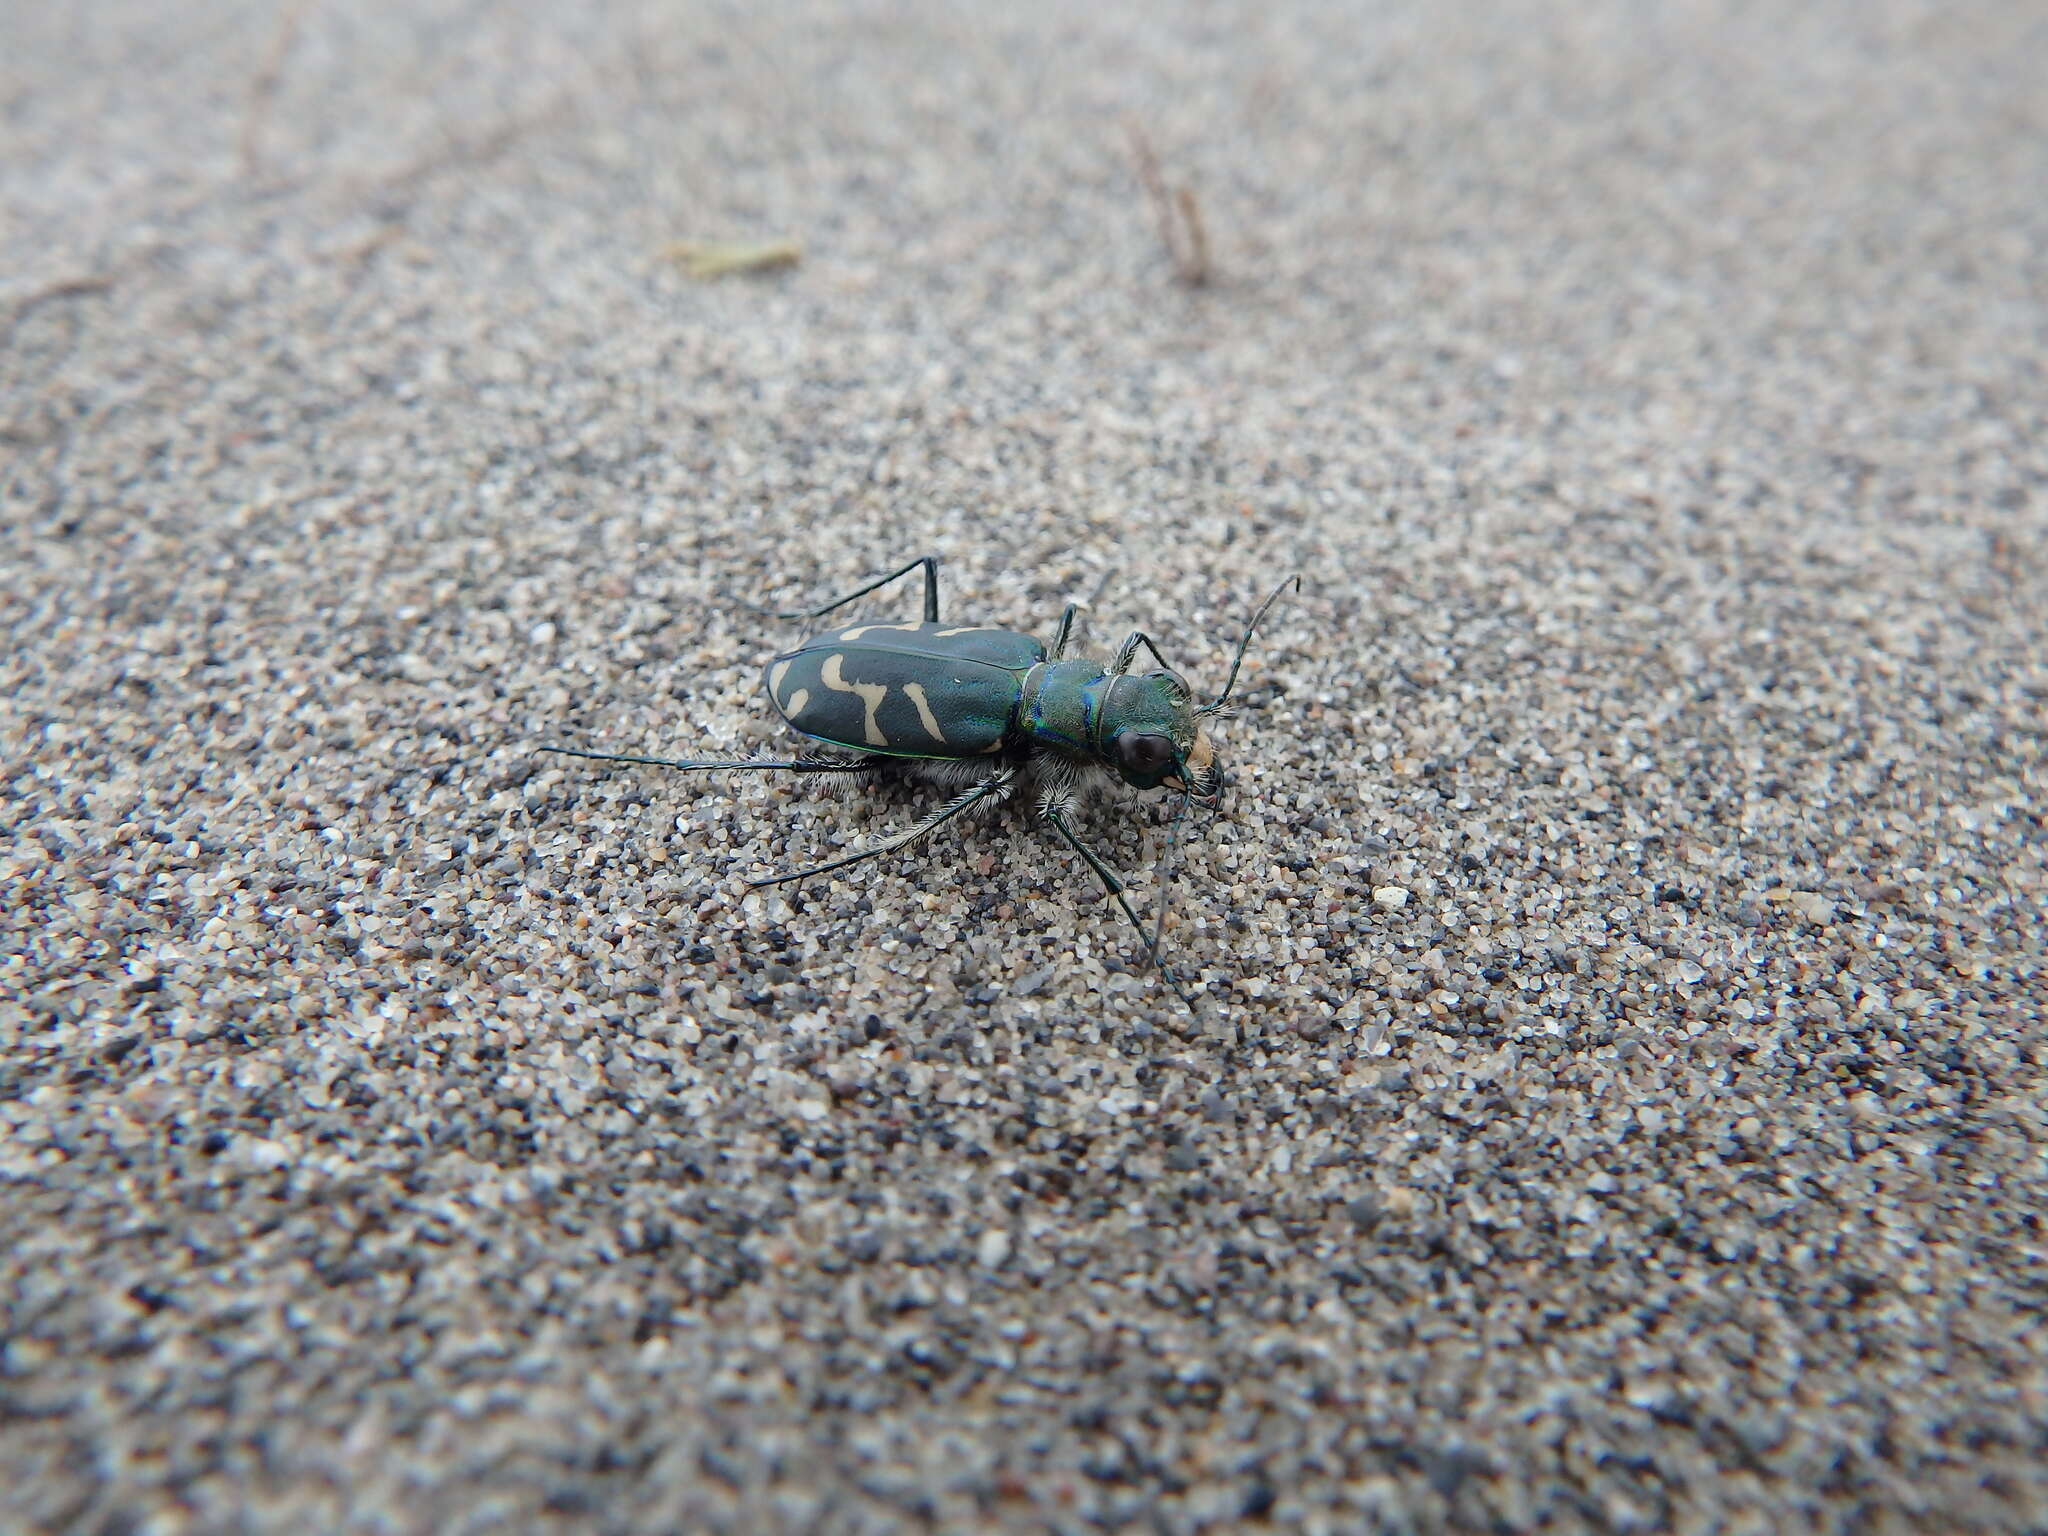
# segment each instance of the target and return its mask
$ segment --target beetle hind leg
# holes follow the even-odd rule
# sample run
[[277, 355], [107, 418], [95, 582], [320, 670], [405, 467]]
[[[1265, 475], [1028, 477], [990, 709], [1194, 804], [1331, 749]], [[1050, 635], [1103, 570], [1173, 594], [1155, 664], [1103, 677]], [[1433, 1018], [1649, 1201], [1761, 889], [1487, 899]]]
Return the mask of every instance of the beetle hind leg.
[[902, 567], [816, 609], [776, 613], [776, 617], [787, 620], [821, 618], [921, 568], [924, 573], [923, 614], [925, 623], [939, 623], [938, 562], [937, 556], [927, 555], [914, 560]]
[[533, 750], [595, 761], [662, 767], [680, 771], [786, 771], [801, 774], [834, 774], [872, 773], [879, 759], [871, 755], [848, 759], [807, 756], [788, 760], [681, 760], [631, 754], [605, 753], [544, 743]]

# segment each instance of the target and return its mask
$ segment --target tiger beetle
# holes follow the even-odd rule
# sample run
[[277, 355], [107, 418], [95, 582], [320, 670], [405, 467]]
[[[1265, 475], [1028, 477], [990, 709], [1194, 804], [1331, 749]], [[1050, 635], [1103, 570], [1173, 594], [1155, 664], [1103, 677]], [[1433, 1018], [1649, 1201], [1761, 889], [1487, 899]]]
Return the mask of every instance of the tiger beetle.
[[[754, 889], [790, 884], [911, 847], [976, 805], [1003, 800], [1023, 784], [1033, 789], [1040, 818], [1084, 861], [1138, 932], [1150, 957], [1191, 1012], [1196, 1004], [1159, 955], [1164, 915], [1163, 881], [1159, 924], [1149, 936], [1125, 895], [1125, 882], [1077, 835], [1072, 823], [1081, 795], [1119, 779], [1136, 790], [1164, 789], [1178, 795], [1168, 853], [1188, 805], [1218, 806], [1223, 779], [1206, 724], [1227, 709], [1250, 641], [1266, 614], [1299, 576], [1284, 581], [1256, 611], [1237, 648], [1222, 692], [1200, 704], [1143, 630], [1128, 635], [1108, 664], [1067, 655], [1079, 604], [1066, 605], [1050, 649], [1033, 636], [992, 626], [941, 623], [936, 556], [925, 556], [814, 611], [775, 615], [787, 619], [824, 617], [920, 569], [923, 573], [923, 621], [912, 623], [864, 622], [820, 633], [768, 663], [764, 679], [770, 701], [791, 728], [838, 751], [779, 760], [674, 760], [544, 745], [539, 750], [588, 759], [690, 771], [743, 770], [846, 776], [874, 781], [905, 776], [953, 790], [955, 796], [907, 829], [816, 867], [748, 882]], [[1141, 649], [1158, 665], [1152, 671], [1133, 671]]]

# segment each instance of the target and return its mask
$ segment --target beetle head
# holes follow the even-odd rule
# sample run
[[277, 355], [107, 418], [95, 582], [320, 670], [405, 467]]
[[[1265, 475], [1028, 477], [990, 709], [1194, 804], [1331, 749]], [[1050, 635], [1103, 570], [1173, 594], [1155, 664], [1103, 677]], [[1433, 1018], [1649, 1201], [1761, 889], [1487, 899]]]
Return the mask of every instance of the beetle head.
[[1281, 583], [1256, 610], [1234, 654], [1222, 692], [1210, 702], [1197, 704], [1185, 679], [1168, 669], [1112, 677], [1096, 723], [1096, 755], [1132, 786], [1141, 789], [1166, 788], [1212, 808], [1217, 805], [1224, 779], [1208, 730], [1209, 719], [1227, 713], [1248, 646], [1263, 619], [1289, 587], [1299, 588], [1298, 575]]
[[1099, 725], [1099, 756], [1127, 783], [1138, 789], [1163, 788], [1207, 800], [1215, 775], [1212, 746], [1187, 682], [1174, 672], [1159, 670], [1116, 677], [1104, 702]]

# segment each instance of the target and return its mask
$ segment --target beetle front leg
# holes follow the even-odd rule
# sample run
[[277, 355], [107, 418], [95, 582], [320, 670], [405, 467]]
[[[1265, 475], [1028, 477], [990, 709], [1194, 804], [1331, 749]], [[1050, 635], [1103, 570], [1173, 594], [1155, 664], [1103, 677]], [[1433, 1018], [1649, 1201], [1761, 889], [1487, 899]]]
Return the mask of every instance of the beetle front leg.
[[1080, 840], [1070, 824], [1078, 804], [1081, 779], [1074, 766], [1060, 759], [1048, 756], [1035, 762], [1039, 790], [1037, 807], [1039, 814], [1088, 865], [1109, 894], [1121, 900], [1127, 884]]
[[1114, 899], [1138, 934], [1145, 953], [1189, 1011], [1200, 1018], [1201, 1009], [1160, 954], [1157, 940], [1149, 934], [1125, 895], [1125, 884], [1119, 876], [1079, 838], [1068, 823], [1067, 816], [1071, 809], [1071, 800], [1048, 797], [1040, 805], [1041, 816], [1082, 859], [1096, 876], [1109, 896]]
[[1172, 669], [1149, 636], [1141, 631], [1133, 631], [1121, 645], [1107, 671], [1109, 676], [1128, 674], [1140, 646], [1150, 651], [1160, 668], [1171, 671]]
[[1117, 899], [1142, 935], [1144, 929], [1124, 897], [1126, 883], [1096, 854], [1078, 837], [1069, 824], [1064, 810], [1041, 807], [1043, 816], [1063, 840], [1080, 856], [1101, 882], [1107, 894]]

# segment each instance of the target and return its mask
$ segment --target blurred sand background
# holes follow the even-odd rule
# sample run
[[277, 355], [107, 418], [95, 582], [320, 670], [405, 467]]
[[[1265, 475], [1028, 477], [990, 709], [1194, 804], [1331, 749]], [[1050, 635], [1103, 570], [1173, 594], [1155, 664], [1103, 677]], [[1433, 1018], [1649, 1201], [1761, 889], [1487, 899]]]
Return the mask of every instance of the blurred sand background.
[[[11, 8], [0, 53], [0, 1320], [0, 1529], [77, 1532], [860, 1531], [2037, 1530], [2048, 1526], [2042, 1066], [2044, 600], [2048, 600], [2048, 20], [2030, 3], [1258, 6], [108, 4]], [[1102, 647], [1137, 625], [1211, 688], [1252, 603], [1292, 569], [1307, 579], [1253, 652], [1226, 816], [1189, 844], [1168, 940], [1209, 1014], [1192, 1021], [1026, 806], [802, 892], [747, 896], [745, 879], [849, 848], [922, 804], [535, 758], [542, 740], [665, 753], [774, 751], [757, 669], [792, 636], [744, 606], [814, 603], [926, 551], [943, 557], [950, 615], [1044, 631], [1075, 597]], [[1164, 808], [1122, 797], [1088, 824], [1151, 911]], [[700, 281], [674, 243], [786, 240], [797, 265]], [[1146, 151], [1206, 231], [1166, 244], [1142, 175]]]

